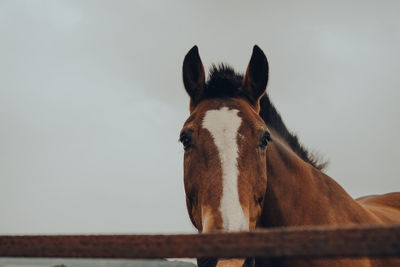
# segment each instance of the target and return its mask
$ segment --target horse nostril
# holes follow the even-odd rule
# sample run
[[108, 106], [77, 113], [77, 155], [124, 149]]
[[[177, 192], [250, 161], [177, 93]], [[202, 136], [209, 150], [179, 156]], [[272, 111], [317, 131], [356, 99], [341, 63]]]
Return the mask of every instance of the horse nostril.
[[254, 267], [255, 265], [255, 260], [252, 258], [246, 258], [245, 262], [243, 263], [242, 267]]
[[218, 259], [214, 258], [199, 258], [198, 257], [197, 262], [198, 267], [215, 267], [218, 261]]

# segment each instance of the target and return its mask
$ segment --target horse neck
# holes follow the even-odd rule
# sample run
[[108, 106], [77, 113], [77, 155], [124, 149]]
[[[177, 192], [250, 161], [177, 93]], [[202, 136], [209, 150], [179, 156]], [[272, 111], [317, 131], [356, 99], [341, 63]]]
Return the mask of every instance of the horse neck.
[[338, 224], [366, 223], [376, 222], [376, 218], [345, 192], [345, 190], [331, 178], [309, 164], [305, 162], [294, 153], [285, 142], [276, 137], [269, 145], [267, 149], [267, 187], [263, 210], [260, 221], [260, 227], [299, 225]]

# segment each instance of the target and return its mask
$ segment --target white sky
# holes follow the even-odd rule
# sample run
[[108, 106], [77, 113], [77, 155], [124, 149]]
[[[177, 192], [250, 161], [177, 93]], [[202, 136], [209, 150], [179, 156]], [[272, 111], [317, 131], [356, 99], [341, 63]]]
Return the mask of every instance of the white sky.
[[185, 207], [182, 171], [183, 150], [177, 141], [180, 128], [188, 114], [188, 99], [181, 83], [181, 65], [185, 54], [194, 44], [198, 45], [206, 69], [214, 62], [228, 62], [239, 71], [245, 71], [254, 43], [265, 51], [270, 63], [270, 82], [267, 90], [289, 129], [297, 132], [302, 143], [331, 160], [326, 173], [338, 181], [353, 197], [400, 190], [399, 172], [400, 168], [399, 116], [400, 82], [400, 28], [399, 5], [397, 1], [292, 1], [83, 1], [26, 1], [2, 0], [0, 7], [0, 233], [94, 233], [193, 232]]

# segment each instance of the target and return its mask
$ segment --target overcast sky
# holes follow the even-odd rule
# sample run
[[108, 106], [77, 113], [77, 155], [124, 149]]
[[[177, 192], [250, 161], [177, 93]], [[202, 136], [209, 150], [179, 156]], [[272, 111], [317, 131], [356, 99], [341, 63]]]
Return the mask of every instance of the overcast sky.
[[156, 232], [193, 232], [185, 206], [182, 170], [183, 150], [177, 141], [180, 129], [188, 113], [188, 98], [182, 86], [181, 68], [184, 55], [196, 43], [199, 47], [201, 56], [206, 69], [214, 62], [227, 62], [241, 72], [245, 70], [255, 43], [265, 51], [270, 63], [270, 81], [267, 90], [289, 129], [297, 132], [302, 143], [331, 161], [326, 172], [343, 186], [353, 197], [400, 190], [399, 102], [400, 98], [400, 22], [398, 1], [276, 1], [60, 1], [30, 1], [2, 0], [0, 7], [0, 233], [115, 233]]

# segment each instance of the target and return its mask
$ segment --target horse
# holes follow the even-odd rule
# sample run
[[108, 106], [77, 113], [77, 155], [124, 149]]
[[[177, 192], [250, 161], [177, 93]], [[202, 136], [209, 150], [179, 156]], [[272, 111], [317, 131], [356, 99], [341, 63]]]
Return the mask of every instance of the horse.
[[[242, 231], [248, 231], [258, 228], [310, 225], [381, 224], [400, 222], [400, 193], [393, 193], [363, 197], [355, 200], [337, 183], [323, 172], [326, 163], [316, 158], [301, 145], [296, 135], [288, 130], [266, 91], [269, 74], [269, 66], [265, 54], [258, 46], [254, 46], [250, 60], [244, 75], [237, 73], [227, 64], [211, 65], [208, 80], [196, 45], [186, 55], [183, 62], [183, 85], [190, 98], [189, 108], [190, 114], [181, 131], [179, 139], [184, 148], [184, 184], [187, 208], [191, 222], [199, 233]], [[341, 258], [337, 259], [252, 259], [197, 259], [198, 266], [308, 266], [400, 266], [400, 259]]]

